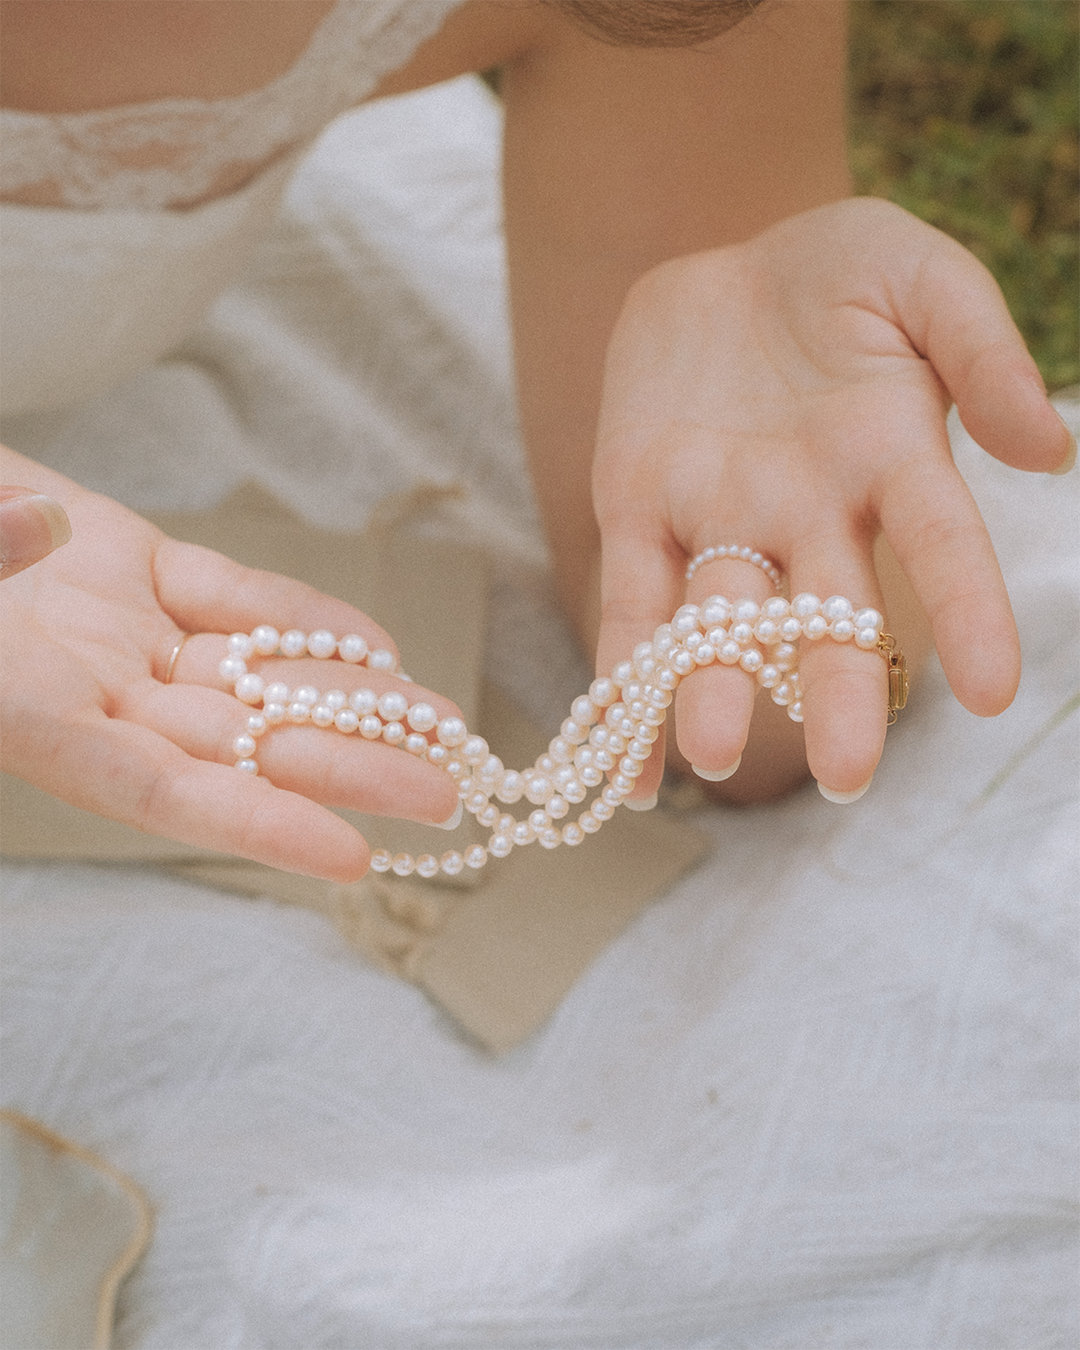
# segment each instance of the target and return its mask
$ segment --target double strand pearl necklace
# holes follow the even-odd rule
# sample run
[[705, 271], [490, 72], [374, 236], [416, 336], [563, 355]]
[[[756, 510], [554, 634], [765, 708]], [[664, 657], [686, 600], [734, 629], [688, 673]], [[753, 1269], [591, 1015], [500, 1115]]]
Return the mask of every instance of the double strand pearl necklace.
[[[320, 691], [310, 685], [291, 688], [283, 682], [266, 682], [245, 664], [254, 656], [316, 657], [398, 674], [394, 655], [386, 649], [369, 650], [365, 639], [352, 633], [339, 639], [329, 631], [280, 633], [268, 624], [229, 638], [229, 655], [218, 668], [240, 701], [257, 709], [249, 714], [245, 731], [231, 743], [240, 771], [257, 774], [257, 741], [276, 725], [307, 724], [396, 746], [443, 769], [455, 780], [463, 807], [491, 832], [487, 843], [445, 852], [441, 857], [373, 850], [372, 870], [425, 877], [452, 876], [536, 841], [545, 849], [578, 845], [603, 825], [632, 792], [682, 680], [709, 664], [737, 666], [753, 677], [796, 722], [802, 721], [797, 642], [828, 639], [883, 654], [889, 667], [889, 721], [906, 700], [907, 680], [902, 656], [876, 609], [857, 609], [841, 595], [824, 600], [804, 592], [790, 601], [777, 594], [760, 604], [748, 598], [732, 602], [719, 595], [680, 608], [607, 677], [598, 678], [571, 704], [570, 715], [533, 766], [520, 772], [506, 768], [481, 736], [471, 734], [459, 716], [439, 717], [432, 705], [394, 690], [378, 695], [370, 689]], [[535, 809], [522, 820], [502, 809], [524, 799]], [[566, 819], [594, 788], [601, 790], [573, 821]]]

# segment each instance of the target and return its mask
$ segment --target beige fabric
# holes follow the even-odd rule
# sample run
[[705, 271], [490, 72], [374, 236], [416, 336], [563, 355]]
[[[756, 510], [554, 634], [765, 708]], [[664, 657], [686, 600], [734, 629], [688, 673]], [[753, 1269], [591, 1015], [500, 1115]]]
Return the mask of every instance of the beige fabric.
[[116, 1296], [121, 1282], [143, 1254], [151, 1232], [151, 1216], [147, 1200], [131, 1180], [92, 1153], [15, 1111], [0, 1111], [0, 1157], [5, 1195], [0, 1233], [0, 1339], [7, 1350], [107, 1350], [111, 1340]]
[[[191, 879], [239, 894], [301, 905], [329, 916], [353, 945], [381, 968], [419, 984], [475, 1039], [493, 1052], [508, 1050], [545, 1020], [587, 965], [652, 899], [666, 891], [707, 850], [706, 838], [661, 809], [645, 816], [622, 813], [577, 849], [524, 850], [441, 884], [373, 874], [349, 886], [294, 875], [144, 834], [71, 807], [7, 775], [0, 779], [1, 848], [8, 857], [161, 864]], [[507, 764], [523, 766], [538, 755], [546, 740], [495, 687], [482, 685], [481, 666], [486, 581], [482, 558], [457, 544], [411, 538], [398, 523], [408, 508], [391, 506], [364, 536], [324, 531], [300, 521], [261, 490], [248, 485], [209, 513], [176, 513], [156, 518], [170, 534], [223, 551], [246, 564], [292, 575], [359, 606], [395, 636], [405, 668], [418, 682], [449, 695]], [[343, 812], [373, 844], [413, 852], [442, 850], [485, 837], [471, 820], [451, 836], [419, 825]]]

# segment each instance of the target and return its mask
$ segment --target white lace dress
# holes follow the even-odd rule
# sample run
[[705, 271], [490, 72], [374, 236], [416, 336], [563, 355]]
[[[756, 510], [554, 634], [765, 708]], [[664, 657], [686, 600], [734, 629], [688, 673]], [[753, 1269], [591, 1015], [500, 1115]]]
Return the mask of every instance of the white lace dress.
[[[1076, 688], [1076, 478], [1024, 477], [983, 456], [954, 425], [955, 452], [989, 522], [1017, 608], [1027, 664], [1019, 700], [1005, 717], [983, 724], [955, 704], [936, 666], [920, 679], [870, 792], [851, 807], [832, 807], [811, 790], [769, 810], [702, 813], [716, 851], [606, 950], [539, 1034], [498, 1061], [465, 1042], [418, 990], [360, 963], [321, 918], [309, 912], [234, 898], [134, 869], [10, 866], [5, 877], [5, 1101], [101, 1153], [143, 1185], [155, 1207], [155, 1238], [122, 1292], [116, 1350], [903, 1350], [1045, 1350], [1077, 1344], [1075, 1217], [1076, 770], [1069, 702]], [[272, 227], [201, 323], [179, 339], [270, 214], [308, 132], [272, 137], [270, 164], [235, 195], [188, 210], [3, 208], [21, 325], [4, 332], [35, 343], [33, 358], [12, 354], [23, 411], [4, 423], [10, 444], [140, 508], [209, 505], [243, 477], [255, 477], [317, 521], [356, 527], [381, 495], [427, 480], [466, 483], [484, 535], [509, 550], [540, 547], [513, 424], [498, 213], [499, 113], [476, 82], [465, 81], [350, 113], [326, 133], [296, 171]], [[539, 673], [570, 666], [555, 629], [524, 601], [495, 644]], [[327, 23], [370, 22], [372, 34], [426, 30], [445, 6], [345, 1]], [[214, 285], [196, 295], [182, 271], [196, 258], [219, 260]], [[65, 279], [59, 248], [78, 245]]]

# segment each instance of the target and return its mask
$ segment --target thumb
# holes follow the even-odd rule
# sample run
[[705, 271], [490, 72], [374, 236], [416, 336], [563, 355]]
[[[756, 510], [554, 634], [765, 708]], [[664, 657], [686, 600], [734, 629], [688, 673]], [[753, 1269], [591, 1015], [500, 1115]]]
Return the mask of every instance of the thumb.
[[0, 579], [7, 579], [47, 556], [71, 538], [72, 531], [67, 514], [55, 500], [26, 487], [0, 486]]

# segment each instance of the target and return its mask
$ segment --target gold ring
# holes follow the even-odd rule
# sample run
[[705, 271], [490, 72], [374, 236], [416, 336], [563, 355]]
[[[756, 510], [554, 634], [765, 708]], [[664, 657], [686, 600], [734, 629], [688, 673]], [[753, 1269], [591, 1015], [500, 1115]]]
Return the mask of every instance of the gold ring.
[[184, 633], [173, 649], [168, 660], [163, 682], [165, 684], [169, 684], [172, 679], [177, 661], [182, 649], [190, 634]]

